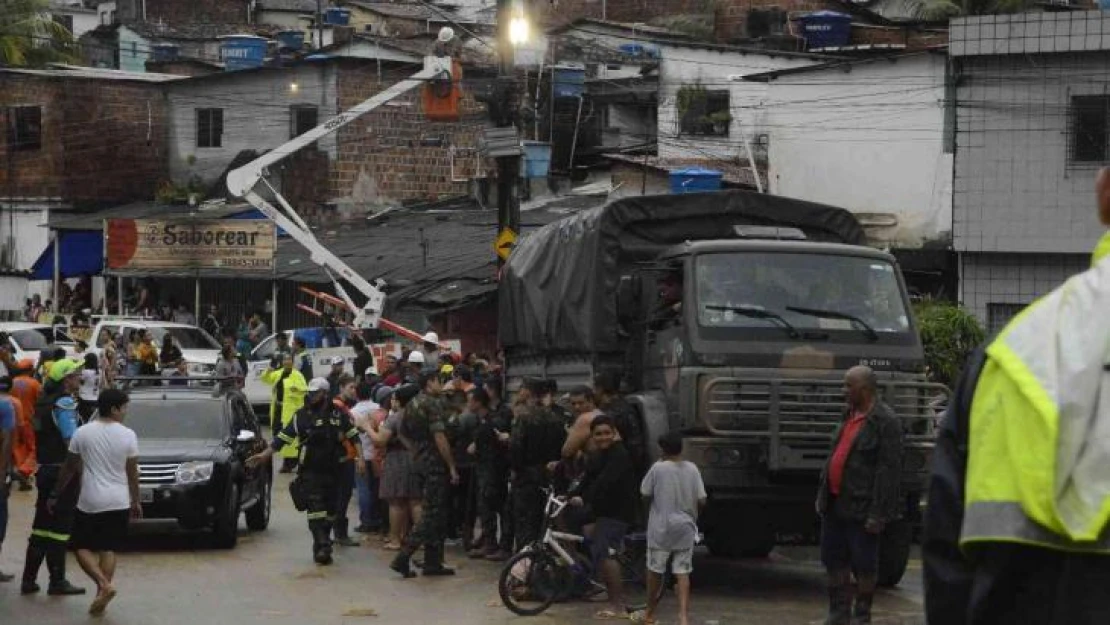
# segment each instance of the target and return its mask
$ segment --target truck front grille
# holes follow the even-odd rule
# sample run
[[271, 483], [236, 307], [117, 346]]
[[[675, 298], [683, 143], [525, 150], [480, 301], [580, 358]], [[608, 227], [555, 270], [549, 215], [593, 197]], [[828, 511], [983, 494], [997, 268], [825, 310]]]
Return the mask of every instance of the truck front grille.
[[141, 486], [153, 486], [169, 484], [173, 484], [176, 480], [176, 473], [180, 465], [179, 463], [139, 463], [139, 481]]

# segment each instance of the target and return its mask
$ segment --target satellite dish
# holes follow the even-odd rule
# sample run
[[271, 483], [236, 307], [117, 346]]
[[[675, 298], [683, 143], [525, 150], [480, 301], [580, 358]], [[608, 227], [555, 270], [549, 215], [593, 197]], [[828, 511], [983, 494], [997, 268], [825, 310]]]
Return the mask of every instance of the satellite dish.
[[446, 27], [441, 28], [438, 34], [438, 39], [439, 43], [444, 44], [451, 42], [455, 37], [455, 33], [453, 28], [445, 26]]

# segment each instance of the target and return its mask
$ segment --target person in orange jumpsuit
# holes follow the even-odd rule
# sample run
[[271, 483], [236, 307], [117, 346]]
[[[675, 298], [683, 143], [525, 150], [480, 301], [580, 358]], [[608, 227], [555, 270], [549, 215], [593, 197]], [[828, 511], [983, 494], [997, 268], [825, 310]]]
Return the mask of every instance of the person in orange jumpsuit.
[[10, 394], [17, 404], [17, 425], [13, 451], [14, 465], [20, 484], [20, 490], [30, 490], [30, 480], [37, 470], [35, 434], [32, 421], [36, 404], [42, 392], [42, 384], [32, 376], [35, 363], [28, 359], [23, 359], [17, 365], [14, 372]]

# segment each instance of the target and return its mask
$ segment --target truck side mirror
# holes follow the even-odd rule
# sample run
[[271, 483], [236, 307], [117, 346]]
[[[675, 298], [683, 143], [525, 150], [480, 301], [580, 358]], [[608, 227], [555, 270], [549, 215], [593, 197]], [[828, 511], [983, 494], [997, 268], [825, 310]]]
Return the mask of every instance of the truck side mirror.
[[635, 320], [640, 308], [642, 282], [639, 275], [625, 275], [620, 278], [617, 289], [617, 312], [618, 320], [623, 327], [628, 328]]

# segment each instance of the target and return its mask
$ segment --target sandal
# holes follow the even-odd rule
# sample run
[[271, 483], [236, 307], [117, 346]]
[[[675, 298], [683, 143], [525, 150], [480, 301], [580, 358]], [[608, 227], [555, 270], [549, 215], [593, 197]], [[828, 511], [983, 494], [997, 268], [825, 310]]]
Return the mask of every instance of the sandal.
[[394, 543], [390, 542], [382, 546], [383, 550], [390, 551], [400, 551], [401, 545]]
[[656, 625], [658, 621], [654, 618], [648, 618], [645, 610], [636, 610], [638, 611], [631, 612], [628, 617], [633, 623], [637, 623], [645, 625]]
[[595, 613], [594, 619], [599, 620], [627, 620], [630, 618], [628, 614], [623, 612], [619, 612], [609, 609], [604, 609]]

